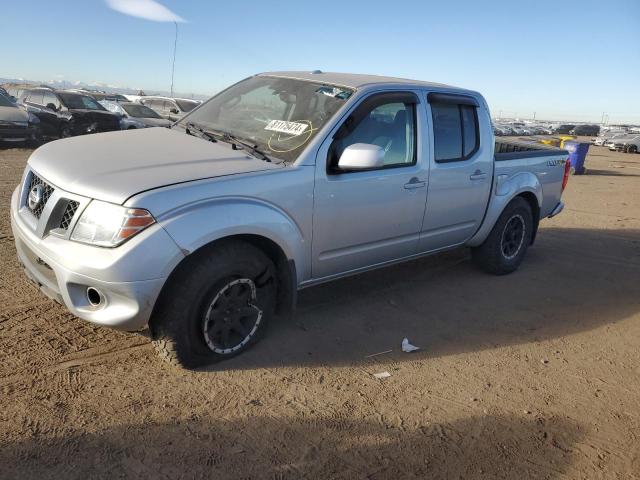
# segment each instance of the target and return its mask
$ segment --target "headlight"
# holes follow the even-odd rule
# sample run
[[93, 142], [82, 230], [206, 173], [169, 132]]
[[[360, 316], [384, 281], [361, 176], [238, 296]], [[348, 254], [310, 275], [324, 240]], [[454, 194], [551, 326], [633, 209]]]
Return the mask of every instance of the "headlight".
[[100, 201], [92, 200], [84, 211], [76, 224], [71, 236], [72, 240], [99, 246], [114, 247], [119, 245], [154, 223], [155, 219], [147, 210], [128, 208]]

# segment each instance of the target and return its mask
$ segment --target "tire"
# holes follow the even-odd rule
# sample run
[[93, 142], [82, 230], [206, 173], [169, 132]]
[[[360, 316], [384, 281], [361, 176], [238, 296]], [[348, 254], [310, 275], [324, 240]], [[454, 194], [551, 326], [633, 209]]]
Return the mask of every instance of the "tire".
[[45, 141], [43, 136], [40, 130], [38, 128], [27, 142], [25, 142], [27, 147], [30, 148], [36, 148], [42, 145]]
[[639, 148], [635, 145], [629, 145], [626, 150], [627, 153], [637, 153], [638, 149]]
[[160, 357], [172, 364], [186, 368], [193, 368], [214, 363], [241, 354], [262, 336], [269, 321], [274, 315], [276, 300], [276, 272], [273, 263], [262, 251], [245, 242], [236, 241], [206, 247], [189, 258], [170, 279], [159, 299], [150, 322], [150, 329], [155, 348]]
[[60, 138], [68, 138], [72, 136], [72, 133], [69, 127], [68, 126], [64, 126], [66, 127], [61, 128], [60, 133]]
[[475, 263], [484, 271], [497, 275], [504, 275], [515, 271], [521, 263], [531, 242], [533, 230], [533, 215], [529, 204], [523, 197], [516, 197], [509, 203], [500, 216], [484, 243], [478, 247], [472, 248], [472, 257]]

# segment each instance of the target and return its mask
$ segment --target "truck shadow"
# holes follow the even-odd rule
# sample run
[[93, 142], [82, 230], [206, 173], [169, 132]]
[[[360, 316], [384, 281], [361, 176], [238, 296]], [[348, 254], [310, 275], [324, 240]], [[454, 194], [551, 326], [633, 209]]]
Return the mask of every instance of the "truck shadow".
[[[529, 251], [521, 268], [513, 274], [501, 277], [485, 274], [474, 267], [465, 248], [348, 278], [300, 292], [298, 309], [293, 319], [275, 319], [265, 339], [240, 356], [210, 367], [209, 371], [296, 365], [350, 365], [369, 361], [366, 356], [392, 349], [391, 360], [399, 361], [433, 357], [555, 338], [595, 328], [624, 319], [640, 311], [639, 279], [640, 275], [640, 230], [605, 230], [551, 227], [540, 230], [536, 243]], [[400, 344], [404, 336], [422, 349], [409, 355], [400, 352]]]
[[601, 170], [593, 169], [589, 168], [586, 175], [605, 176], [638, 177], [640, 177], [640, 174], [630, 173], [623, 171]]
[[416, 427], [406, 429], [375, 422], [335, 417], [279, 418], [257, 415], [239, 420], [228, 420], [212, 417], [200, 417], [168, 423], [148, 422], [89, 433], [75, 433], [47, 439], [40, 436], [5, 445], [0, 452], [0, 463], [3, 467], [3, 478], [35, 479], [166, 478], [263, 478], [267, 479], [338, 478], [557, 478], [565, 475], [580, 452], [577, 446], [586, 434], [581, 427], [563, 419], [487, 415], [463, 418], [452, 423], [438, 424], [416, 418]]

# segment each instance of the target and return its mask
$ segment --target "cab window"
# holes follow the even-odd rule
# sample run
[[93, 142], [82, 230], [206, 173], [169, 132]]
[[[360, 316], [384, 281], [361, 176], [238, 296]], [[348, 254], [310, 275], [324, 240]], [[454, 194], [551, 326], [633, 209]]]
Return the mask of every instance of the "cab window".
[[384, 152], [384, 168], [408, 166], [416, 164], [416, 101], [413, 94], [397, 94], [393, 93], [377, 95], [365, 99], [361, 104], [345, 122], [338, 131], [329, 152], [329, 172], [341, 173], [337, 166], [340, 157], [346, 148], [353, 144], [360, 143], [375, 145], [382, 148]]

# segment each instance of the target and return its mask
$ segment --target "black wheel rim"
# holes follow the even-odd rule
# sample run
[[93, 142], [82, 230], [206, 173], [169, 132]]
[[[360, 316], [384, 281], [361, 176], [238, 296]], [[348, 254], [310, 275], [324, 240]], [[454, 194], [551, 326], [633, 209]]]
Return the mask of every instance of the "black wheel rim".
[[206, 344], [214, 352], [220, 354], [230, 354], [240, 349], [250, 341], [259, 327], [262, 320], [263, 312], [256, 304], [256, 286], [252, 279], [242, 278], [230, 281], [217, 291], [207, 310], [203, 322], [203, 333]]
[[518, 214], [511, 217], [507, 222], [503, 231], [501, 242], [501, 248], [502, 254], [506, 259], [510, 260], [516, 257], [520, 251], [523, 245], [526, 227], [523, 217]]

